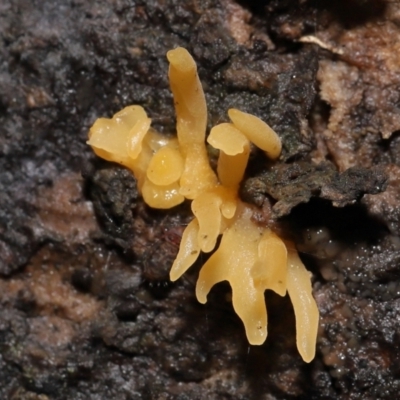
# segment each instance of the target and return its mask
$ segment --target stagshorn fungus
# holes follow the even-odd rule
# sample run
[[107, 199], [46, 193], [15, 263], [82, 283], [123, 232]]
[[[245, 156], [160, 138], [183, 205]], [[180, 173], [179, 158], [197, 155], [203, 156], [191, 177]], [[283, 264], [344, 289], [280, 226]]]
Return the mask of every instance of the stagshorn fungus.
[[137, 105], [128, 106], [109, 119], [99, 118], [90, 129], [88, 143], [97, 155], [107, 160], [119, 163], [132, 171], [137, 180], [138, 187], [145, 202], [152, 208], [167, 209], [182, 203], [185, 199], [192, 200], [191, 207], [194, 217], [183, 233], [179, 251], [170, 271], [170, 279], [174, 281], [181, 277], [197, 260], [201, 252], [214, 252], [201, 269], [196, 286], [196, 295], [199, 302], [205, 303], [210, 290], [218, 282], [227, 281], [231, 284], [233, 307], [244, 324], [249, 344], [261, 345], [267, 338], [267, 314], [264, 292], [269, 289], [281, 296], [289, 295], [295, 311], [298, 350], [304, 361], [309, 362], [314, 358], [319, 314], [312, 292], [310, 274], [305, 268], [292, 244], [284, 241], [268, 227], [256, 224], [253, 220], [254, 207], [240, 200], [238, 190], [248, 162], [251, 142], [265, 152], [266, 156], [273, 160], [279, 157], [281, 150], [281, 139], [267, 124], [257, 117], [235, 109], [227, 111], [232, 123], [223, 123], [213, 127], [207, 139], [208, 144], [220, 151], [216, 174], [210, 166], [206, 149], [207, 108], [202, 87], [193, 58], [184, 48], [177, 48], [168, 52], [170, 86], [173, 93], [177, 120], [177, 136], [172, 138], [161, 135], [150, 127], [151, 122], [143, 108]]

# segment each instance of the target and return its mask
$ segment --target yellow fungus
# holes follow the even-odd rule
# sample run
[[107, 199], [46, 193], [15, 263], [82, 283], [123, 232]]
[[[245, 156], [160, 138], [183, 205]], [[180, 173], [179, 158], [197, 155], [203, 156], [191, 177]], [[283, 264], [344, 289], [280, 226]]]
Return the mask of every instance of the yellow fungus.
[[237, 189], [243, 178], [248, 161], [250, 150], [250, 142], [242, 132], [229, 123], [223, 123], [212, 128], [209, 136], [207, 140], [213, 147], [220, 150], [217, 169], [218, 176], [220, 183], [224, 186]]
[[[221, 204], [220, 209], [223, 217], [228, 220], [232, 218], [235, 214], [238, 203], [238, 195], [237, 190], [233, 190], [230, 187], [221, 185], [213, 189], [221, 199]], [[223, 233], [223, 227], [222, 225], [220, 233]], [[221, 222], [224, 223], [224, 218]]]
[[169, 74], [170, 84], [174, 99], [175, 108], [177, 116], [177, 134], [180, 148], [185, 160], [184, 169], [180, 180], [181, 194], [189, 199], [193, 199], [202, 192], [214, 186], [217, 182], [216, 177], [209, 164], [205, 143], [205, 138], [207, 118], [207, 109], [203, 89], [197, 74], [197, 67], [193, 59], [186, 49], [182, 48], [177, 48], [167, 53], [167, 57], [170, 63]]
[[305, 362], [309, 362], [315, 357], [315, 347], [318, 328], [319, 312], [312, 294], [312, 290], [310, 278], [311, 274], [306, 269], [299, 257], [297, 252], [293, 250], [289, 250], [288, 255], [288, 268], [287, 289], [294, 308], [296, 323], [296, 337], [297, 347], [300, 354]]
[[141, 106], [129, 106], [110, 119], [101, 118], [95, 122], [89, 133], [89, 142], [96, 154], [110, 161], [118, 162], [133, 171], [144, 200], [150, 207], [164, 209], [174, 207], [187, 199], [192, 200], [193, 219], [184, 230], [178, 254], [171, 268], [170, 278], [173, 282], [183, 275], [199, 258], [201, 251], [208, 253], [214, 251], [201, 269], [196, 287], [196, 295], [200, 303], [205, 303], [210, 290], [217, 282], [228, 281], [232, 289], [232, 301], [234, 309], [243, 322], [248, 340], [252, 344], [261, 345], [267, 337], [267, 313], [264, 294], [265, 290], [272, 290], [282, 296], [289, 294], [295, 311], [298, 349], [304, 361], [309, 362], [314, 358], [319, 314], [312, 292], [310, 273], [306, 270], [292, 244], [286, 243], [267, 227], [256, 224], [253, 220], [254, 207], [241, 201], [238, 194], [239, 186], [245, 173], [250, 151], [250, 141], [262, 149], [270, 159], [277, 159], [282, 151], [279, 137], [265, 122], [254, 116], [231, 108], [228, 113], [232, 123], [224, 123], [213, 127], [207, 140], [219, 153], [216, 175], [209, 164], [205, 143], [207, 112], [206, 103], [194, 60], [184, 48], [178, 48], [168, 52], [167, 57], [170, 63], [169, 76], [177, 118], [177, 139], [162, 135], [150, 128], [150, 120]]
[[199, 222], [199, 227], [198, 240], [200, 247], [203, 252], [211, 252], [215, 247], [218, 236], [223, 232], [224, 222], [224, 218], [229, 219], [233, 217], [236, 211], [237, 203], [237, 194], [229, 189], [222, 186], [217, 186], [215, 188], [202, 193], [193, 200], [191, 208], [195, 216]]
[[246, 334], [250, 344], [259, 345], [265, 341], [267, 334], [267, 318], [264, 294], [264, 289], [257, 288], [252, 277], [252, 269], [257, 260], [259, 242], [262, 235], [263, 228], [258, 227], [250, 220], [253, 213], [252, 208], [240, 202], [232, 225], [224, 231], [220, 245], [201, 269], [196, 287], [196, 295], [200, 303], [205, 303], [207, 295], [214, 284], [227, 280], [232, 288], [232, 300], [234, 309], [244, 323]]
[[170, 275], [171, 281], [175, 281], [181, 277], [194, 263], [197, 259], [200, 254], [200, 245], [198, 240], [199, 226], [197, 219], [193, 219], [188, 225], [185, 230], [183, 234], [178, 254], [171, 268]]
[[147, 176], [154, 184], [159, 185], [169, 185], [179, 180], [182, 173], [183, 167], [183, 160], [179, 149], [171, 146], [164, 146], [157, 151], [154, 155], [150, 161], [147, 171]]
[[249, 142], [245, 135], [231, 123], [223, 123], [213, 127], [210, 132], [210, 134], [207, 139], [207, 142], [215, 148], [221, 150], [223, 150], [225, 154], [232, 156], [240, 154], [244, 152], [245, 148]]
[[220, 229], [222, 217], [220, 208], [222, 204], [222, 199], [214, 191], [207, 191], [198, 196], [193, 200], [191, 208], [199, 223], [198, 241], [200, 248], [203, 252], [211, 252], [215, 247], [217, 239], [220, 233]]
[[287, 249], [285, 243], [275, 234], [270, 230], [266, 229], [263, 233], [263, 235], [258, 244], [258, 255], [257, 260], [252, 269], [252, 274], [256, 287], [259, 287], [262, 291], [269, 289], [274, 291], [281, 296], [286, 295], [287, 285]]
[[147, 178], [146, 173], [150, 162], [153, 156], [154, 152], [155, 143], [160, 140], [160, 134], [150, 129], [147, 133], [142, 142], [142, 149], [141, 151], [135, 160], [130, 159], [129, 162], [128, 168], [130, 168], [137, 180], [137, 185], [140, 192], [144, 182]]
[[129, 106], [114, 115], [112, 119], [101, 118], [97, 120], [90, 130], [88, 144], [91, 145], [95, 152], [102, 157], [110, 161], [114, 161], [129, 166], [131, 161], [128, 152], [134, 152], [136, 158], [141, 150], [141, 143], [150, 126], [151, 120], [147, 116], [143, 108], [139, 106]]
[[127, 155], [132, 159], [136, 159], [139, 155], [142, 150], [142, 142], [144, 137], [148, 131], [150, 127], [151, 121], [149, 118], [143, 118], [135, 123], [135, 124], [128, 134], [127, 141]]
[[234, 125], [252, 142], [258, 147], [263, 150], [269, 158], [274, 159], [278, 158], [281, 152], [282, 145], [279, 137], [264, 121], [253, 115], [234, 109], [229, 109], [228, 114]]
[[167, 185], [160, 186], [155, 184], [146, 178], [141, 189], [143, 198], [147, 205], [153, 208], [166, 209], [171, 208], [183, 202], [184, 198], [179, 191], [179, 186], [177, 182]]

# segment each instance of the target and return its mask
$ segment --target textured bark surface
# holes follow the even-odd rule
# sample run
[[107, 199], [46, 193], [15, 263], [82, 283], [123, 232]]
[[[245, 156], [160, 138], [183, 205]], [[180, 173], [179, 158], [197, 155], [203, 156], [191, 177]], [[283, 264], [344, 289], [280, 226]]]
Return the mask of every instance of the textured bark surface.
[[[9, 399], [320, 399], [397, 398], [400, 388], [400, 135], [400, 48], [400, 4], [378, 0], [324, 1], [166, 0], [36, 1], [2, 0], [0, 7], [0, 399]], [[185, 46], [195, 57], [208, 102], [209, 126], [227, 120], [227, 109], [233, 107], [255, 114], [269, 123], [283, 139], [283, 154], [272, 170], [260, 152], [253, 150], [242, 194], [260, 206], [260, 221], [272, 206], [281, 234], [293, 237], [308, 269], [312, 271], [314, 293], [321, 315], [316, 358], [309, 364], [303, 363], [296, 350], [294, 316], [289, 299], [266, 293], [269, 322], [267, 343], [249, 348], [242, 324], [232, 309], [228, 284], [215, 286], [205, 307], [195, 300], [194, 287], [200, 263], [176, 283], [170, 284], [167, 275], [178, 248], [183, 229], [191, 218], [188, 204], [166, 211], [151, 210], [142, 202], [133, 177], [124, 169], [97, 159], [85, 143], [89, 127], [100, 116], [108, 117], [128, 104], [142, 104], [160, 132], [173, 134], [175, 122], [172, 98], [168, 85], [166, 51], [177, 46]]]
[[377, 194], [386, 190], [388, 178], [383, 168], [366, 169], [361, 167], [352, 167], [339, 174], [331, 162], [322, 162], [318, 164], [302, 161], [290, 164], [279, 164], [255, 178], [248, 178], [242, 186], [241, 193], [243, 199], [260, 207], [268, 200], [267, 194], [277, 202], [272, 206], [273, 216], [278, 217], [288, 215], [293, 208], [302, 203], [306, 203], [312, 198], [319, 198], [330, 200], [335, 207], [342, 207], [354, 203], [366, 194]]

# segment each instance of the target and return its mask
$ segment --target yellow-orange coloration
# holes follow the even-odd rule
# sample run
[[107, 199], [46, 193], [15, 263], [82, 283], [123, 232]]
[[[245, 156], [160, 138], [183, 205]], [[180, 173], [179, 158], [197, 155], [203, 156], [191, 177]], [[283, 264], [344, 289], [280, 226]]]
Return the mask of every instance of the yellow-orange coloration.
[[170, 141], [169, 145], [161, 148], [156, 152], [150, 161], [147, 171], [147, 176], [150, 181], [157, 185], [169, 185], [179, 180], [181, 176], [183, 168], [183, 159], [178, 147], [178, 142], [176, 146], [172, 146]]
[[234, 109], [229, 109], [228, 114], [233, 123], [238, 129], [242, 131], [245, 136], [258, 147], [263, 150], [264, 150], [267, 156], [272, 159], [277, 159], [280, 155], [282, 146], [280, 139], [276, 134], [265, 122], [253, 115]]
[[177, 134], [180, 146], [184, 159], [184, 167], [180, 182], [180, 193], [188, 199], [193, 199], [202, 192], [212, 187], [218, 183], [215, 175], [210, 166], [205, 145], [205, 140], [207, 117], [207, 110], [205, 98], [201, 83], [197, 74], [197, 67], [193, 59], [186, 49], [182, 48], [177, 48], [167, 53], [167, 58], [170, 63], [169, 72], [170, 87], [174, 97], [174, 101], [177, 117]]
[[[264, 296], [264, 289], [257, 286], [253, 275], [253, 267], [260, 261], [258, 255], [258, 247], [263, 234], [264, 228], [256, 226], [251, 220], [253, 212], [252, 207], [240, 202], [232, 225], [225, 230], [219, 247], [201, 269], [196, 288], [196, 294], [199, 301], [205, 304], [207, 295], [213, 285], [227, 279], [232, 288], [232, 300], [234, 309], [244, 323], [247, 337], [250, 343], [256, 345], [262, 344], [267, 336], [267, 314]], [[262, 277], [257, 272], [257, 279], [263, 279], [268, 272], [265, 268], [260, 270]], [[283, 261], [286, 265], [286, 254]], [[282, 260], [275, 260], [279, 263]]]
[[219, 180], [221, 185], [232, 188], [236, 190], [243, 178], [248, 161], [250, 150], [250, 143], [246, 136], [231, 124], [225, 123], [213, 127], [207, 140], [212, 146], [220, 151], [217, 170]]
[[[150, 128], [150, 120], [141, 106], [129, 106], [110, 119], [100, 118], [91, 128], [88, 141], [97, 155], [125, 166], [133, 172], [144, 200], [151, 207], [165, 209], [181, 203], [185, 198], [191, 200], [194, 218], [185, 229], [178, 254], [171, 268], [170, 278], [173, 282], [183, 275], [197, 260], [201, 252], [214, 252], [201, 269], [196, 287], [196, 295], [200, 303], [205, 303], [209, 292], [216, 283], [227, 280], [231, 285], [233, 307], [243, 322], [249, 342], [256, 345], [262, 344], [267, 336], [267, 313], [264, 295], [265, 290], [272, 290], [282, 296], [289, 294], [295, 311], [298, 349], [304, 361], [309, 362], [314, 358], [319, 314], [312, 292], [310, 273], [306, 270], [292, 244], [286, 243], [266, 226], [257, 225], [252, 219], [254, 207], [240, 200], [238, 194], [239, 185], [244, 175], [250, 152], [250, 141], [262, 149], [270, 159], [279, 158], [281, 150], [281, 142], [278, 136], [265, 122], [254, 116], [235, 109], [228, 110], [232, 123], [219, 124], [212, 129], [207, 140], [209, 144], [220, 151], [216, 173], [212, 170], [207, 155], [205, 141], [207, 110], [204, 95], [194, 60], [184, 48], [178, 48], [168, 52], [167, 57], [170, 63], [169, 76], [177, 117], [177, 139], [162, 136]], [[217, 249], [218, 239], [222, 234], [221, 241]]]
[[318, 328], [319, 312], [312, 294], [312, 290], [310, 278], [310, 272], [308, 272], [299, 257], [297, 252], [293, 250], [289, 250], [288, 255], [288, 266], [287, 289], [294, 308], [296, 323], [296, 338], [298, 350], [304, 361], [309, 362], [314, 358], [315, 354], [316, 337]]

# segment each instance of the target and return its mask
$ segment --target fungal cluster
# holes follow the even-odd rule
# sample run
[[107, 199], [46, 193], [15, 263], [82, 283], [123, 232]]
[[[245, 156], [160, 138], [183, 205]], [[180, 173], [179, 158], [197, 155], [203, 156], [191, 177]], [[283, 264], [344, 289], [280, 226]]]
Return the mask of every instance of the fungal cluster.
[[127, 107], [109, 119], [99, 118], [90, 129], [88, 143], [98, 156], [123, 165], [132, 171], [137, 180], [138, 188], [145, 202], [152, 208], [168, 209], [188, 200], [192, 200], [191, 207], [194, 217], [184, 231], [178, 254], [171, 268], [170, 277], [173, 282], [181, 277], [195, 262], [201, 253], [213, 253], [201, 269], [196, 287], [196, 295], [199, 302], [205, 303], [210, 290], [217, 282], [228, 281], [232, 289], [232, 301], [234, 309], [243, 322], [250, 344], [261, 345], [267, 337], [267, 314], [264, 292], [269, 289], [282, 296], [289, 294], [295, 312], [298, 350], [304, 361], [309, 362], [314, 358], [319, 314], [312, 292], [310, 274], [305, 268], [292, 244], [284, 241], [268, 227], [256, 223], [252, 218], [255, 207], [239, 199], [238, 190], [248, 162], [251, 142], [265, 152], [266, 156], [273, 160], [279, 157], [281, 150], [281, 141], [275, 132], [264, 122], [255, 116], [233, 109], [227, 111], [231, 122], [219, 124], [211, 129], [206, 141], [219, 152], [217, 172], [211, 168], [205, 143], [206, 139], [207, 109], [204, 94], [193, 58], [184, 48], [177, 48], [168, 52], [170, 86], [173, 94], [177, 120], [177, 135], [173, 137], [162, 135], [151, 128], [151, 121], [142, 107], [136, 105]]

